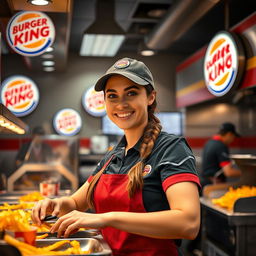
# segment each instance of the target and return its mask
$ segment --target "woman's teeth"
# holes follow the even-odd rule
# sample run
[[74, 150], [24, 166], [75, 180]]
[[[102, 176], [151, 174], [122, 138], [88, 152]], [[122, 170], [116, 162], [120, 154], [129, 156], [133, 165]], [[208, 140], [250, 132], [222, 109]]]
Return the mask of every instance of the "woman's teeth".
[[124, 118], [129, 116], [133, 113], [124, 113], [120, 114], [116, 114], [118, 118], [119, 117], [120, 118]]

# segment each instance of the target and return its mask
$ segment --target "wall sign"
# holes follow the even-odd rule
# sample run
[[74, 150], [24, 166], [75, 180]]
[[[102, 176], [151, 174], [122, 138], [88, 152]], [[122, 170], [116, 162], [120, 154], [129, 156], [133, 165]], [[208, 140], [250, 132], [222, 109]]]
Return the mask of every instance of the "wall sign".
[[33, 11], [22, 11], [13, 16], [10, 20], [7, 26], [6, 33], [7, 40], [10, 46], [13, 50], [19, 54], [26, 56], [35, 56], [40, 55], [45, 52], [48, 47], [52, 45], [55, 37], [55, 29], [53, 23], [49, 17], [45, 14], [41, 12]]
[[213, 95], [218, 96], [222, 96], [229, 92], [230, 90], [235, 88], [239, 84], [242, 74], [244, 70], [245, 59], [242, 46], [239, 40], [236, 35], [225, 31], [221, 31], [215, 35], [209, 44], [207, 49], [204, 61], [204, 77], [206, 85], [208, 89]]
[[97, 117], [101, 117], [105, 115], [106, 115], [104, 96], [103, 90], [99, 92], [94, 90], [94, 87], [92, 87], [85, 91], [85, 92], [82, 97], [82, 104], [85, 110], [91, 115]]
[[53, 125], [56, 132], [61, 135], [71, 136], [76, 134], [80, 131], [82, 124], [81, 118], [78, 112], [70, 108], [66, 108], [57, 112], [53, 120]]
[[31, 113], [35, 109], [38, 104], [39, 100], [39, 93], [38, 89], [36, 85], [32, 80], [24, 76], [19, 75], [15, 76], [12, 76], [3, 81], [0, 92], [1, 94], [1, 102], [11, 111], [18, 117], [25, 116]]

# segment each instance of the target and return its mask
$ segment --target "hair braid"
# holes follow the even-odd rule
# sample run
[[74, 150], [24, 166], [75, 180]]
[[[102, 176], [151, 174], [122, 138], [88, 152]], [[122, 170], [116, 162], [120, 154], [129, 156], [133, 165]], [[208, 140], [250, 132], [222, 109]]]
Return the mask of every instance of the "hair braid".
[[[136, 191], [140, 189], [142, 189], [143, 183], [143, 177], [142, 172], [145, 166], [145, 162], [146, 158], [150, 155], [154, 146], [156, 140], [158, 136], [161, 131], [162, 127], [159, 120], [154, 114], [157, 105], [156, 100], [155, 100], [153, 104], [148, 107], [148, 123], [146, 127], [145, 128], [143, 137], [142, 142], [140, 148], [140, 161], [137, 163], [130, 169], [128, 174], [129, 178], [127, 189], [130, 197], [133, 197]], [[146, 87], [148, 95], [150, 92]]]

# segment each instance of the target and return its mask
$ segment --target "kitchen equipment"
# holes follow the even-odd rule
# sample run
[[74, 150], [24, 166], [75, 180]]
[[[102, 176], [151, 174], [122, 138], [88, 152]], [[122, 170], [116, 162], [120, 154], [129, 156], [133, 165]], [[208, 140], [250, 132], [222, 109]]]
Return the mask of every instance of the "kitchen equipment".
[[254, 256], [256, 251], [256, 245], [255, 241], [256, 233], [256, 212], [255, 208], [256, 202], [256, 197], [241, 198], [235, 201], [233, 210], [228, 210], [212, 203], [212, 198], [216, 198], [221, 196], [227, 191], [230, 186], [237, 188], [243, 185], [252, 186], [256, 186], [256, 156], [252, 155], [231, 155], [231, 157], [242, 171], [241, 178], [232, 183], [219, 184], [209, 185], [204, 188], [203, 195], [200, 199], [202, 207], [202, 250], [205, 255], [210, 256]]

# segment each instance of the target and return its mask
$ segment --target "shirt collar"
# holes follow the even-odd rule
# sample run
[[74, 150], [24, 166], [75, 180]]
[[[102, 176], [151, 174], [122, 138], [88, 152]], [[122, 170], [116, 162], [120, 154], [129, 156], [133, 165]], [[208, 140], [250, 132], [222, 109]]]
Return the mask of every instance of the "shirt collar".
[[[117, 148], [124, 148], [127, 144], [126, 138], [127, 137], [123, 136], [117, 146]], [[140, 146], [142, 142], [143, 136], [141, 136], [141, 137], [137, 142], [132, 148], [139, 152], [140, 150]]]
[[213, 139], [214, 140], [223, 141], [220, 135], [217, 134], [212, 137]]

